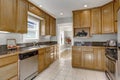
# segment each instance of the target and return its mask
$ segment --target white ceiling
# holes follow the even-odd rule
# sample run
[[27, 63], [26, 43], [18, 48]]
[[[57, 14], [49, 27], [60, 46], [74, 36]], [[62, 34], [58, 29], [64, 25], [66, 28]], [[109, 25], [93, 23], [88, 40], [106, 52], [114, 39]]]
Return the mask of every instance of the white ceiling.
[[[85, 7], [84, 9], [84, 5], [86, 4], [89, 6], [86, 8], [89, 8], [101, 6], [113, 0], [28, 0], [30, 1], [37, 5], [37, 6], [42, 5], [42, 9], [46, 11], [51, 14], [57, 18], [70, 17], [72, 17], [72, 12], [73, 10], [86, 9]], [[60, 14], [62, 11], [64, 14], [62, 17]]]

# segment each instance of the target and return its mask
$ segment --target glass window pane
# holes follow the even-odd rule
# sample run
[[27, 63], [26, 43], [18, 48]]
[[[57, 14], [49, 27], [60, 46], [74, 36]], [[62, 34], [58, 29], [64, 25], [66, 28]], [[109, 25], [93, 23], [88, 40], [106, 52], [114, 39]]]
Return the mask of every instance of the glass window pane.
[[28, 21], [28, 29], [36, 29], [37, 24], [31, 21]]
[[29, 33], [25, 34], [25, 38], [35, 39], [34, 38], [36, 39], [37, 36], [37, 32], [35, 31], [29, 31], [27, 32]]
[[28, 33], [26, 35], [25, 33], [23, 37], [24, 41], [27, 41], [31, 39], [33, 40], [36, 39], [34, 40], [39, 39], [39, 24], [40, 20], [33, 18], [35, 17], [30, 18], [32, 17], [28, 17]]

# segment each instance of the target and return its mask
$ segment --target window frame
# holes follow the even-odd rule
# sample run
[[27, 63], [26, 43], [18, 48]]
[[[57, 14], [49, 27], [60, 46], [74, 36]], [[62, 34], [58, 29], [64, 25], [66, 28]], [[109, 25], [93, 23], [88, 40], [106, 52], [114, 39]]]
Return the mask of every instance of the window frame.
[[[31, 22], [35, 23], [37, 26], [37, 28], [31, 29], [30, 30], [27, 24], [27, 28], [28, 32], [31, 31], [36, 32], [35, 38], [29, 38], [25, 37], [27, 33], [23, 35], [23, 41], [26, 42], [34, 41], [39, 40], [40, 31], [39, 33], [40, 29], [40, 19], [37, 18], [33, 16], [28, 16], [28, 22], [30, 21]], [[28, 23], [28, 24], [29, 24], [30, 23]]]

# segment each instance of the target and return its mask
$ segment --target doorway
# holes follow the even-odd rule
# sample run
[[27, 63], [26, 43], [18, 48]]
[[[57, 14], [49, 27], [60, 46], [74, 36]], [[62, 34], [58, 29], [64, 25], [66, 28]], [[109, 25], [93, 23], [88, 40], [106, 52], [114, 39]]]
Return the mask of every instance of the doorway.
[[[73, 32], [72, 23], [65, 23], [63, 24], [59, 24], [57, 25], [57, 29], [58, 35], [57, 40], [60, 48], [59, 49], [60, 54], [59, 55], [59, 59], [62, 55], [63, 58], [64, 52], [64, 51], [68, 50], [72, 51], [71, 50], [73, 43]], [[66, 55], [66, 54], [65, 53], [65, 55]], [[68, 53], [68, 55], [69, 55], [69, 54]]]

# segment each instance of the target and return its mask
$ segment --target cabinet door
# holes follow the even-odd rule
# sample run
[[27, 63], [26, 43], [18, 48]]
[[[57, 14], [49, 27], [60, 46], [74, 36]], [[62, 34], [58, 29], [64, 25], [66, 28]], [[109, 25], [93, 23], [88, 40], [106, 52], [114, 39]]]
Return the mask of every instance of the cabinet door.
[[82, 59], [81, 48], [79, 47], [74, 47], [76, 46], [72, 47], [72, 66], [75, 67], [82, 67]]
[[27, 33], [27, 27], [28, 13], [28, 2], [25, 0], [18, 0], [18, 4], [17, 15], [17, 29], [16, 27], [17, 33]]
[[50, 52], [50, 48], [46, 48], [45, 57], [45, 67], [48, 67], [51, 63], [51, 57]]
[[105, 54], [104, 50], [106, 49], [102, 48], [94, 48], [94, 56], [95, 54], [94, 59], [94, 68], [98, 70], [103, 70], [104, 72], [104, 70], [105, 66], [104, 68], [105, 64], [104, 66], [105, 62]]
[[53, 32], [52, 36], [56, 36], [56, 19], [53, 19], [53, 25], [52, 29], [53, 27], [52, 34]]
[[43, 71], [45, 67], [44, 64], [44, 53], [39, 54], [39, 58], [38, 56], [39, 60], [39, 72]]
[[91, 18], [90, 20], [91, 16], [90, 18], [91, 14], [90, 10], [82, 10], [84, 11], [80, 11], [80, 20], [82, 29], [83, 28], [92, 26], [91, 25], [91, 22], [90, 24], [91, 20]]
[[45, 19], [45, 35], [50, 35], [50, 19], [49, 15], [46, 14]]
[[102, 33], [114, 33], [114, 23], [113, 10], [113, 3], [110, 3], [102, 7]]
[[16, 1], [18, 0], [0, 0], [0, 31], [6, 31], [11, 32], [15, 32], [16, 28], [16, 14], [17, 6], [17, 2]]
[[18, 63], [16, 63], [18, 62], [14, 63], [1, 67], [0, 68], [0, 80], [8, 80], [13, 77], [17, 75], [18, 73]]
[[94, 8], [96, 9], [92, 9], [91, 12], [91, 33], [94, 34], [100, 34], [101, 32], [101, 8]]
[[50, 17], [50, 34], [51, 36], [55, 36], [56, 34], [56, 20], [54, 18]]
[[117, 14], [119, 7], [119, 0], [114, 0], [114, 21], [115, 31], [117, 34], [117, 26], [118, 28], [117, 23]]
[[76, 28], [80, 28], [80, 11], [77, 11], [73, 12], [73, 27]]
[[83, 50], [82, 55], [82, 60], [84, 68], [93, 69], [93, 64], [94, 64], [93, 60], [94, 56], [93, 52], [84, 52]]
[[39, 67], [38, 65], [39, 69], [38, 67], [39, 72], [43, 71], [45, 68], [45, 49], [40, 49], [39, 52], [38, 63], [39, 61]]

